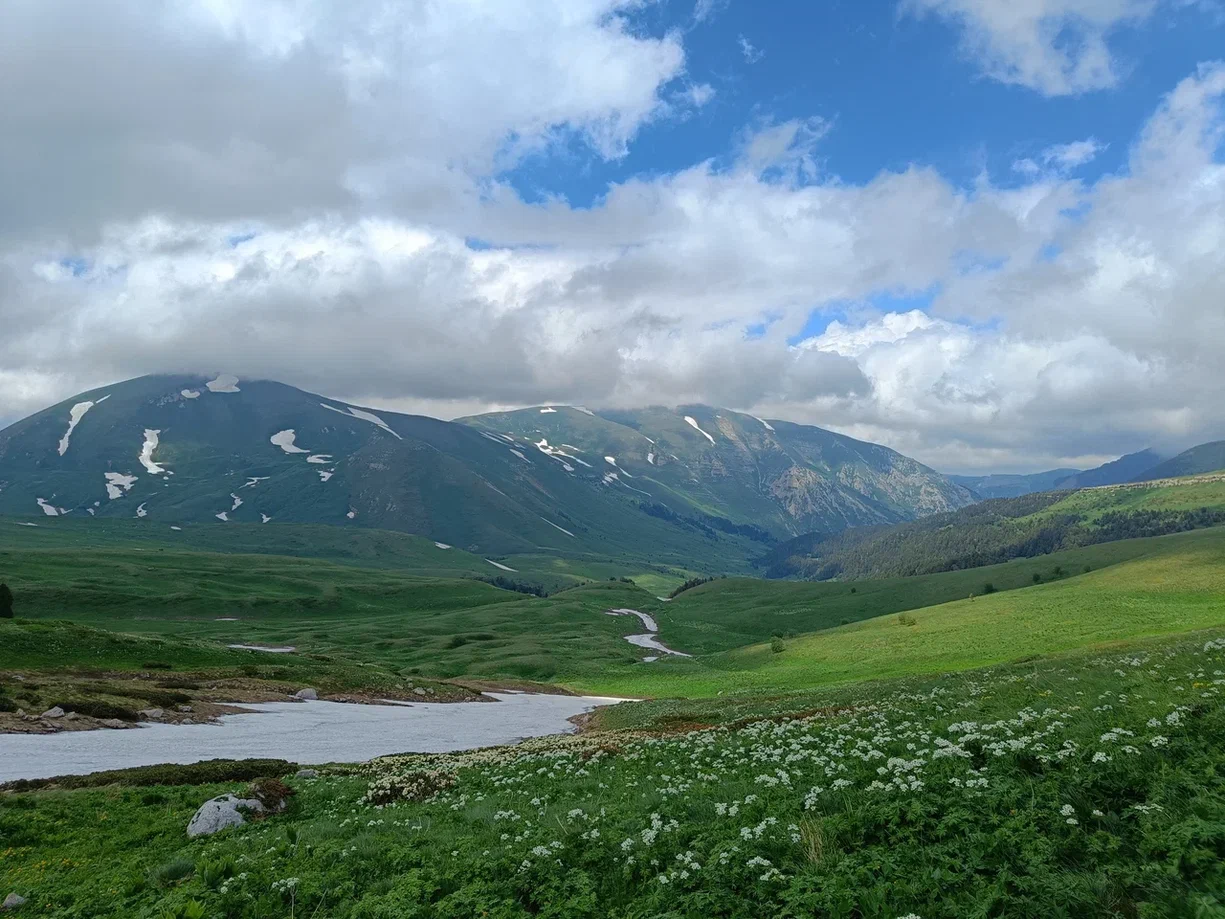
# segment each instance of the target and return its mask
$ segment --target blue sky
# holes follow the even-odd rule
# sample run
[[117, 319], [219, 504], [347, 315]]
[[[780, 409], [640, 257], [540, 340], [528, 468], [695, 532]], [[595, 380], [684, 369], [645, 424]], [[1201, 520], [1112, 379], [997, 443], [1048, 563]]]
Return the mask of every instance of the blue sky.
[[[1076, 173], [1088, 181], [1124, 167], [1129, 144], [1163, 95], [1198, 63], [1221, 56], [1225, 47], [1225, 19], [1220, 8], [1201, 4], [1110, 31], [1110, 44], [1123, 77], [1116, 88], [1051, 97], [1026, 86], [1008, 85], [983, 75], [980, 63], [961, 47], [958, 24], [932, 16], [906, 15], [893, 0], [775, 0], [766, 3], [714, 2], [705, 18], [697, 22], [692, 0], [646, 3], [632, 19], [645, 34], [684, 33], [687, 72], [672, 88], [706, 84], [716, 91], [712, 101], [684, 119], [661, 119], [646, 123], [624, 157], [607, 161], [578, 141], [537, 156], [506, 174], [527, 201], [558, 194], [577, 207], [589, 207], [613, 185], [634, 176], [671, 173], [704, 160], [727, 161], [743, 132], [761, 124], [816, 117], [830, 123], [816, 156], [822, 173], [859, 184], [883, 170], [901, 171], [913, 164], [930, 165], [954, 183], [970, 188], [985, 170], [998, 185], [1023, 182], [1012, 164], [1056, 145], [1093, 137], [1106, 148]], [[741, 39], [756, 49], [750, 60]]]
[[0, 6], [0, 423], [122, 377], [187, 370], [269, 378], [364, 404], [445, 417], [550, 402], [613, 408], [704, 403], [821, 426], [887, 445], [947, 472], [1013, 472], [1090, 465], [1150, 446], [1170, 450], [1225, 437], [1225, 380], [1218, 368], [1225, 333], [1225, 0], [458, 0], [421, 4], [358, 0], [182, 0], [149, 17], [144, 0], [13, 0]]

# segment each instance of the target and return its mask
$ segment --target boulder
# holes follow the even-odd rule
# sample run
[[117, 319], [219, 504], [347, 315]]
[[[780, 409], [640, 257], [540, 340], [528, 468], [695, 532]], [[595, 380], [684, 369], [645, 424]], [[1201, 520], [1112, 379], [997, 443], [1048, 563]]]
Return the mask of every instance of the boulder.
[[191, 705], [183, 704], [179, 704], [177, 707], [178, 712], [183, 713], [190, 713], [194, 710]]
[[159, 708], [152, 708], [143, 710], [138, 713], [145, 718], [151, 720], [161, 719], [165, 714], [163, 709]]
[[43, 712], [41, 717], [56, 719], [64, 717], [65, 711], [60, 706], [56, 706], [44, 712]]
[[318, 777], [318, 772], [313, 769], [300, 769], [295, 775], [296, 778], [303, 779], [313, 779]]
[[121, 729], [126, 727], [126, 724], [122, 720], [114, 718], [109, 718], [101, 720], [101, 724], [105, 727], [113, 729]]
[[19, 908], [27, 902], [25, 898], [15, 893], [10, 893], [3, 902], [1, 909], [6, 910], [14, 910]]
[[[207, 801], [200, 807], [188, 825], [186, 832], [189, 837], [214, 834], [228, 827], [239, 826], [246, 823], [244, 812], [259, 815], [267, 814], [268, 810], [257, 798], [240, 798], [232, 794], [228, 794]], [[283, 804], [275, 810], [284, 809]]]
[[421, 687], [417, 687], [413, 689], [413, 693], [417, 695], [422, 696], [426, 695], [426, 691]]
[[318, 695], [317, 690], [310, 688], [303, 688], [294, 694], [295, 699], [303, 701], [313, 701], [318, 700]]

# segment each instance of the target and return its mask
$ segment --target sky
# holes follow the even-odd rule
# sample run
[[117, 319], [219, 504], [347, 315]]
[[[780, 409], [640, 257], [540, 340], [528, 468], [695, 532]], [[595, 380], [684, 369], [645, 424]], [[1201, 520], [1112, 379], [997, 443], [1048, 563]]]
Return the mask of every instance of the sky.
[[154, 5], [141, 0], [11, 0], [0, 7], [0, 426], [96, 385], [154, 372], [218, 372], [277, 380], [358, 403], [443, 417], [550, 402], [605, 407], [704, 403], [812, 424], [886, 444], [945, 472], [1017, 472], [1095, 464], [1150, 445], [1168, 451], [1225, 436], [1225, 3], [1205, 0], [357, 0], [192, 0]]

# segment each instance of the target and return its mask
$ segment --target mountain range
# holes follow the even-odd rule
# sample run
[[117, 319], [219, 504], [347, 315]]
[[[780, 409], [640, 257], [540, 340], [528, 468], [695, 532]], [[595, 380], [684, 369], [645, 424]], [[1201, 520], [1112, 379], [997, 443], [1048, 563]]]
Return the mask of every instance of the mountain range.
[[166, 375], [143, 377], [83, 393], [0, 430], [0, 513], [12, 515], [126, 517], [177, 527], [239, 523], [317, 523], [405, 531], [489, 556], [534, 553], [652, 556], [700, 569], [759, 555], [763, 544], [805, 532], [902, 521], [962, 507], [975, 500], [968, 490], [897, 452], [812, 427], [701, 406], [595, 413], [582, 408], [550, 406], [448, 421], [355, 406], [272, 381], [240, 380], [232, 376]]

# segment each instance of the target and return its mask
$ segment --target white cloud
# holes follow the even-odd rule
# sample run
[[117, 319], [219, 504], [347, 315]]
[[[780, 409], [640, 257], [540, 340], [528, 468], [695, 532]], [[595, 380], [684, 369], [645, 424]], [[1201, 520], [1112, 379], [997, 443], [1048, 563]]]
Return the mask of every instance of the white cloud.
[[[687, 79], [680, 37], [643, 35], [620, 22], [614, 0], [513, 0], [511, 6], [458, 3], [387, 7], [389, 20], [370, 25], [370, 8], [289, 2], [253, 7], [216, 0], [196, 6], [115, 5], [106, 15], [49, 3], [8, 4], [0, 18], [22, 16], [24, 45], [0, 24], [0, 119], [0, 194], [0, 417], [11, 419], [90, 386], [147, 372], [202, 368], [275, 378], [355, 402], [452, 415], [492, 406], [570, 402], [603, 405], [704, 401], [818, 423], [879, 440], [941, 466], [1052, 465], [1167, 440], [1225, 437], [1225, 391], [1217, 353], [1225, 335], [1220, 256], [1225, 249], [1225, 167], [1219, 163], [1225, 66], [1206, 66], [1175, 88], [1142, 129], [1122, 171], [1090, 183], [1066, 174], [1100, 146], [1092, 139], [1036, 153], [1034, 173], [1016, 187], [955, 185], [933, 169], [916, 165], [854, 184], [819, 169], [823, 120], [760, 121], [736, 141], [735, 157], [614, 184], [596, 204], [580, 208], [556, 198], [528, 204], [496, 176], [501, 162], [577, 138], [593, 156], [616, 157], [650, 119], [674, 116]], [[93, 67], [80, 91], [24, 100], [18, 88], [48, 84], [77, 65]], [[799, 348], [789, 347], [814, 310], [837, 303], [849, 315]], [[921, 312], [875, 307], [881, 293], [938, 292]], [[548, 52], [537, 55], [526, 29], [537, 29]]]
[[294, 220], [322, 210], [357, 214], [371, 207], [449, 213], [480, 196], [484, 179], [526, 153], [576, 138], [601, 157], [619, 157], [643, 124], [663, 113], [662, 89], [685, 70], [679, 35], [646, 36], [623, 19], [638, 0], [457, 0], [448, 3], [388, 4], [367, 0], [335, 4], [317, 0], [269, 0], [265, 3], [195, 0], [156, 7], [134, 0], [102, 5], [84, 0], [15, 0], [0, 9], [0, 220], [0, 234], [46, 232], [88, 235], [102, 223], [151, 215], [209, 221], [253, 218]]
[[[961, 29], [966, 52], [975, 59], [987, 76], [1005, 83], [1026, 86], [1050, 97], [1110, 88], [1118, 83], [1122, 67], [1110, 48], [1110, 37], [1119, 29], [1150, 18], [1163, 0], [901, 0], [901, 12], [914, 15], [934, 14], [952, 22]], [[1164, 0], [1169, 7], [1188, 6], [1187, 0]]]
[[727, 6], [730, 0], [697, 0], [694, 7], [693, 14], [693, 21], [696, 23], [703, 23], [711, 20]]
[[742, 34], [738, 38], [738, 42], [742, 55], [747, 63], [752, 64], [756, 63], [762, 59], [765, 53], [755, 46]]
[[694, 108], [700, 108], [708, 104], [716, 96], [716, 90], [709, 83], [700, 83], [689, 86], [682, 95], [685, 100]]
[[1109, 146], [1101, 143], [1092, 137], [1084, 140], [1047, 147], [1035, 158], [1024, 158], [1013, 163], [1013, 169], [1022, 174], [1033, 177], [1042, 172], [1043, 167], [1060, 172], [1067, 172], [1088, 164]]

